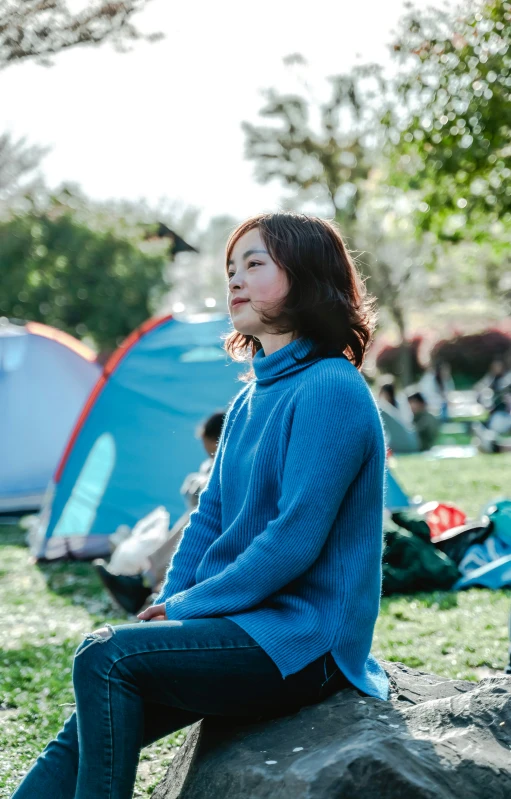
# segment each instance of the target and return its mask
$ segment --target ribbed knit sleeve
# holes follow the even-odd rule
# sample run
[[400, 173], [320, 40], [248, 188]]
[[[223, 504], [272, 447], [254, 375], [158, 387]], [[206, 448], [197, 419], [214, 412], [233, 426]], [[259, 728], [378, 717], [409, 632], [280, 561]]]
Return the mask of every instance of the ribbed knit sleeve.
[[[291, 429], [284, 432], [288, 442], [277, 514], [238, 557], [219, 573], [170, 597], [167, 586], [164, 591], [167, 618], [171, 619], [207, 617], [233, 613], [252, 608], [301, 575], [316, 561], [327, 539], [340, 507], [363, 464], [370, 457], [372, 429], [367, 424], [363, 406], [366, 398], [356, 373], [342, 380], [333, 371], [321, 374], [321, 379], [306, 381], [295, 395], [295, 404], [290, 423]], [[211, 529], [218, 502], [217, 465], [212, 484], [198, 513], [197, 530], [201, 540], [195, 552], [204, 551], [204, 539]], [[189, 564], [197, 564], [196, 557], [184, 552], [179, 558], [179, 574], [191, 575]], [[201, 529], [201, 517], [205, 511], [208, 517], [207, 529]], [[179, 581], [172, 581], [171, 588], [177, 585]], [[274, 453], [268, 451], [268, 458], [274, 457]]]

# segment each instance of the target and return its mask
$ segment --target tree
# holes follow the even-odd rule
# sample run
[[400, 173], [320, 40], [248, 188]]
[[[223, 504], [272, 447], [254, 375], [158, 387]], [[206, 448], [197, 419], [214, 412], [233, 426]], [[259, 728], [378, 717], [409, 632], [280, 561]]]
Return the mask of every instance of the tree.
[[[97, 44], [111, 40], [118, 49], [125, 47], [127, 42], [142, 39], [153, 41], [162, 35], [158, 34], [145, 35], [139, 32], [131, 20], [134, 14], [144, 8], [148, 0], [124, 0], [120, 2], [107, 2], [103, 0], [79, 12], [71, 13], [65, 0], [0, 0], [0, 70], [14, 63], [32, 58], [45, 65], [51, 64], [50, 56], [68, 48], [83, 44]], [[0, 135], [0, 203], [8, 205], [18, 194], [34, 189], [33, 174], [48, 148], [27, 145], [24, 139], [15, 142], [9, 134]]]
[[[256, 125], [246, 122], [241, 123], [246, 137], [245, 153], [248, 159], [255, 162], [255, 175], [260, 182], [266, 183], [276, 178], [299, 195], [302, 201], [314, 196], [317, 202], [328, 208], [338, 221], [349, 227], [355, 219], [362, 184], [368, 177], [373, 161], [370, 149], [370, 139], [374, 132], [374, 122], [378, 120], [378, 107], [376, 101], [384, 86], [380, 69], [375, 65], [355, 68], [349, 75], [338, 75], [330, 78], [330, 99], [319, 104], [312, 95], [282, 94], [273, 88], [264, 90], [265, 104], [258, 114], [271, 124]], [[301, 55], [295, 55], [284, 60], [288, 64], [307, 64]], [[319, 118], [316, 127], [311, 122], [312, 115]]]
[[67, 0], [0, 0], [0, 70], [17, 61], [34, 58], [40, 63], [48, 65], [52, 56], [61, 51], [82, 44], [96, 44], [111, 40], [118, 49], [125, 47], [128, 42], [142, 39], [151, 40], [159, 38], [160, 34], [142, 34], [132, 22], [133, 15], [145, 7], [148, 0], [123, 0], [119, 2], [110, 2], [99, 0], [93, 5], [85, 4], [85, 9], [74, 13], [69, 10]]
[[[380, 134], [380, 121], [389, 102], [386, 82], [379, 67], [374, 64], [354, 68], [350, 73], [329, 78], [330, 96], [325, 102], [317, 102], [311, 94], [280, 94], [275, 88], [264, 91], [266, 103], [258, 113], [271, 124], [258, 125], [243, 123], [246, 139], [246, 156], [255, 162], [255, 176], [264, 184], [276, 178], [293, 191], [295, 208], [313, 199], [316, 209], [324, 209], [338, 222], [351, 249], [362, 251], [357, 259], [362, 272], [367, 276], [370, 291], [377, 296], [380, 305], [387, 309], [403, 340], [407, 337], [407, 304], [414, 275], [415, 279], [420, 271], [419, 252], [424, 247], [408, 240], [403, 247], [403, 239], [412, 240], [412, 235], [401, 236], [401, 246], [396, 246], [395, 236], [388, 234], [395, 222], [400, 192], [394, 188], [381, 185], [380, 146], [383, 141]], [[305, 64], [303, 57], [295, 55], [287, 59], [288, 64]], [[410, 364], [403, 364], [405, 379], [411, 375]], [[408, 359], [408, 350], [403, 347], [403, 359]]]
[[168, 262], [167, 241], [156, 244], [143, 241], [144, 225], [131, 232], [119, 225], [117, 231], [112, 224], [102, 224], [100, 215], [86, 223], [78, 199], [65, 194], [63, 199], [53, 198], [44, 210], [33, 207], [28, 213], [14, 214], [0, 225], [0, 315], [44, 322], [81, 337], [89, 336], [100, 350], [112, 350], [127, 335], [150, 315], [169, 285], [164, 273]]
[[503, 250], [509, 250], [511, 228], [511, 4], [502, 0], [484, 0], [462, 14], [412, 8], [402, 21], [393, 51], [401, 67], [395, 88], [399, 102], [389, 109], [384, 119], [388, 132], [389, 145], [387, 151], [392, 161], [391, 177], [397, 186], [416, 193], [417, 231], [432, 230], [439, 239], [450, 242], [470, 239], [481, 242], [491, 240]]
[[39, 165], [41, 159], [48, 150], [38, 146], [27, 146], [25, 138], [15, 141], [10, 134], [0, 134], [0, 203], [7, 203], [19, 194], [31, 191], [35, 188], [36, 182], [34, 171]]
[[[227, 291], [225, 261], [225, 248], [228, 237], [240, 220], [226, 215], [214, 217], [210, 220], [206, 229], [194, 236], [198, 243], [198, 253], [184, 253], [172, 266], [172, 278], [173, 286], [165, 300], [165, 308], [171, 309], [176, 302], [182, 303], [187, 313], [192, 313], [212, 311], [225, 312]], [[206, 298], [213, 300], [215, 304], [205, 304]]]

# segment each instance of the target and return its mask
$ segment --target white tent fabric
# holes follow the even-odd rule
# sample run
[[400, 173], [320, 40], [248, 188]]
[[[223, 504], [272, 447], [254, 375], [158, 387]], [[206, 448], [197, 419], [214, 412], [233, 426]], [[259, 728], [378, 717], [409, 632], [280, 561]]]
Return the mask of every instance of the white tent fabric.
[[93, 352], [72, 337], [45, 325], [30, 323], [23, 325], [11, 324], [4, 318], [0, 323], [0, 511], [4, 513], [38, 509], [74, 424], [91, 390], [101, 373]]

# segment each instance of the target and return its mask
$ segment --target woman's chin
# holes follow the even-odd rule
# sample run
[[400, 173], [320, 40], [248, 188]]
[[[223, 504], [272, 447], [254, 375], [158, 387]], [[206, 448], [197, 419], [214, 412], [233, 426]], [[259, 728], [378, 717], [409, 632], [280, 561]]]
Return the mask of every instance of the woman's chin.
[[241, 319], [237, 320], [237, 319], [231, 317], [232, 324], [235, 330], [239, 333], [243, 335], [250, 336], [257, 336], [257, 330], [255, 326], [247, 322], [243, 323]]

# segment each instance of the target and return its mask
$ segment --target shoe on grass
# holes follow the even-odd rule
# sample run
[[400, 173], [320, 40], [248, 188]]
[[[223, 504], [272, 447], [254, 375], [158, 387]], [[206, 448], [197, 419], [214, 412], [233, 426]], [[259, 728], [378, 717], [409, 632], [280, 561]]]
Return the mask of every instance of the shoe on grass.
[[126, 611], [131, 614], [136, 614], [144, 606], [145, 602], [152, 592], [152, 589], [146, 586], [141, 575], [116, 575], [109, 571], [106, 561], [99, 559], [95, 559], [93, 564], [104, 586], [116, 602]]

